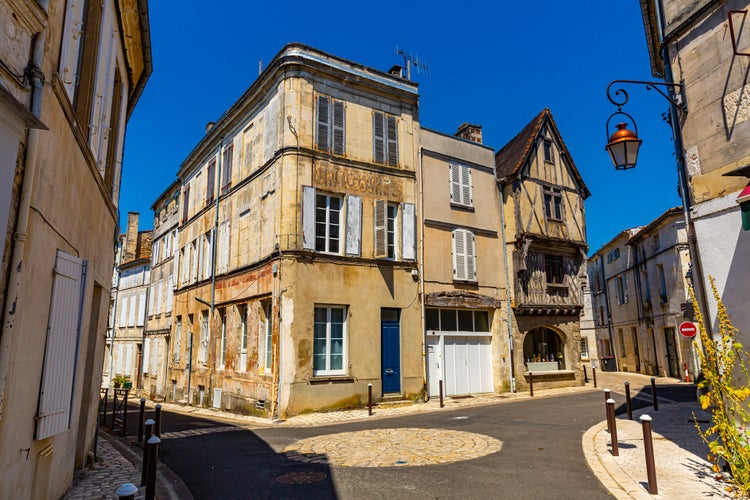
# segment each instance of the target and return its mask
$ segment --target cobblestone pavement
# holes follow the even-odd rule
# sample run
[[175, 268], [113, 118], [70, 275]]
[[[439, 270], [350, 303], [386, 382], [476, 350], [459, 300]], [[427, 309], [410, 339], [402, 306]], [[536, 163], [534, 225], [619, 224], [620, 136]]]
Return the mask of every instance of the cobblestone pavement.
[[360, 431], [317, 436], [301, 440], [287, 447], [284, 451], [288, 457], [294, 460], [344, 467], [379, 467], [437, 465], [478, 458], [501, 450], [503, 442], [488, 436], [467, 432], [436, 429], [412, 428], [399, 428], [397, 429], [372, 429]]
[[[707, 449], [694, 426], [693, 411], [700, 421], [708, 421], [710, 416], [702, 411], [696, 402], [678, 403], [659, 397], [660, 407], [655, 413], [650, 406], [633, 412], [633, 422], [619, 415], [617, 422], [619, 457], [612, 456], [609, 437], [604, 421], [590, 428], [583, 437], [583, 450], [590, 467], [601, 482], [617, 498], [732, 498], [725, 490], [725, 484], [715, 478], [705, 457]], [[434, 429], [384, 429], [324, 435], [299, 441], [285, 449], [288, 457], [312, 463], [325, 454], [326, 463], [334, 466], [373, 467], [423, 465], [430, 463], [448, 463], [477, 457], [502, 450], [502, 442], [483, 435]], [[163, 439], [174, 439], [215, 432], [228, 432], [247, 428], [316, 426], [429, 412], [440, 411], [439, 401], [434, 397], [427, 403], [393, 407], [385, 405], [374, 408], [372, 416], [364, 409], [319, 413], [296, 416], [280, 421], [237, 415], [214, 410], [161, 403], [164, 410], [224, 420], [225, 426], [164, 433]], [[64, 499], [116, 498], [114, 490], [124, 482], [138, 483], [141, 472], [108, 441], [115, 438], [104, 435], [100, 438], [99, 453], [101, 460], [76, 477], [73, 487]], [[650, 377], [638, 374], [599, 372], [595, 389], [591, 378], [585, 387], [534, 391], [537, 398], [610, 388], [617, 405], [624, 403], [624, 382], [628, 380], [634, 401], [650, 404]], [[648, 495], [642, 429], [638, 417], [645, 412], [652, 417], [653, 437], [659, 495]], [[476, 395], [468, 398], [445, 398], [445, 409], [509, 403], [530, 398], [529, 393]], [[362, 451], [368, 448], [378, 448], [362, 444], [388, 441], [388, 453], [372, 456]], [[673, 378], [655, 378], [657, 385], [679, 383]], [[425, 444], [436, 442], [439, 449], [429, 452], [424, 451]], [[172, 494], [171, 498], [189, 498], [189, 492], [184, 488], [179, 496]], [[435, 432], [436, 436], [424, 436], [425, 432]], [[404, 443], [396, 448], [393, 442]]]

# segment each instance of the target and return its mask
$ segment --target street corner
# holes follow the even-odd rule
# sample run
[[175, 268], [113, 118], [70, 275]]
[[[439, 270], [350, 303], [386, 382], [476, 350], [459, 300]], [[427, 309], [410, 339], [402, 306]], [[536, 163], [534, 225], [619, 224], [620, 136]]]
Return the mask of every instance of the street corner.
[[494, 438], [480, 434], [459, 431], [419, 428], [406, 428], [402, 429], [375, 429], [317, 436], [301, 440], [283, 449], [286, 456], [292, 460], [310, 463], [320, 463], [342, 467], [387, 467], [437, 465], [469, 460], [498, 452], [502, 449], [502, 442]]

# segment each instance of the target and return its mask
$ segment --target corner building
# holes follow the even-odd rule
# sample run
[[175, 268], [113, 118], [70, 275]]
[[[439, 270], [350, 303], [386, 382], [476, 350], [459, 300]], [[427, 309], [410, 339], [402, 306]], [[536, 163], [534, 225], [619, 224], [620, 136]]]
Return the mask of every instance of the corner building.
[[174, 302], [173, 354], [169, 372], [172, 399], [248, 413], [283, 415], [360, 405], [367, 400], [368, 384], [372, 384], [374, 397], [420, 398], [425, 387], [422, 352], [423, 339], [416, 257], [416, 161], [419, 123], [417, 85], [396, 75], [380, 72], [299, 44], [287, 44], [240, 99], [214, 124], [209, 124], [206, 135], [184, 161], [178, 173], [181, 191], [177, 287]]

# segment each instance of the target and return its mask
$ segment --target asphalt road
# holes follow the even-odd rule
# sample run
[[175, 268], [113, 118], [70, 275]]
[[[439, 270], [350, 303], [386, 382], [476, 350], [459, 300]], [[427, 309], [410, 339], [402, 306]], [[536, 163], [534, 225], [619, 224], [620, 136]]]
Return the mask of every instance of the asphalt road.
[[[578, 392], [560, 396], [523, 400], [488, 406], [470, 407], [392, 418], [363, 421], [322, 427], [274, 427], [215, 432], [209, 429], [228, 427], [225, 421], [163, 411], [161, 432], [168, 433], [199, 429], [207, 434], [185, 437], [170, 437], [162, 442], [160, 457], [183, 481], [197, 499], [266, 498], [489, 498], [594, 499], [611, 497], [587, 466], [581, 448], [582, 435], [588, 428], [605, 418], [602, 392]], [[409, 428], [413, 427], [465, 431], [493, 437], [503, 442], [501, 451], [475, 459], [441, 465], [388, 467], [335, 467], [322, 463], [305, 463], [289, 459], [281, 450], [302, 438], [368, 429]], [[659, 397], [681, 402], [694, 397], [694, 389], [676, 386], [659, 386]], [[634, 408], [651, 404], [650, 387], [638, 394], [632, 394]], [[138, 417], [137, 406], [131, 406], [128, 426], [130, 435], [135, 435]], [[613, 389], [619, 402], [624, 400], [624, 391]], [[617, 413], [625, 413], [625, 407], [621, 404]], [[153, 411], [147, 411], [146, 418], [153, 417]]]

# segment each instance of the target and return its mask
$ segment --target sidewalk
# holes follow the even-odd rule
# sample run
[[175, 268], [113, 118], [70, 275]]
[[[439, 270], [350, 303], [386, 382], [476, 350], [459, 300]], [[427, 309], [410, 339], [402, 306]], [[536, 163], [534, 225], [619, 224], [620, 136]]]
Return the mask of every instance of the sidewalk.
[[[629, 380], [633, 399], [645, 404], [647, 396], [649, 407], [633, 411], [633, 421], [628, 421], [626, 415], [617, 415], [619, 457], [612, 456], [605, 420], [587, 430], [582, 439], [583, 450], [590, 468], [615, 498], [676, 498], [699, 497], [732, 498], [724, 489], [724, 484], [716, 480], [705, 457], [708, 448], [698, 435], [693, 422], [693, 411], [699, 420], [708, 421], [711, 416], [701, 410], [697, 402], [679, 403], [659, 397], [659, 412], [652, 412], [650, 394], [650, 377], [640, 374], [598, 372], [596, 389], [591, 378], [585, 387], [577, 387], [535, 391], [536, 398], [591, 391], [601, 392], [605, 387], [610, 388], [617, 407], [624, 404], [624, 382]], [[101, 460], [87, 469], [74, 480], [74, 486], [64, 499], [116, 499], [114, 492], [122, 483], [130, 482], [138, 486], [140, 479], [141, 451], [122, 439], [101, 432], [98, 451]], [[402, 406], [377, 406], [369, 417], [367, 408], [351, 410], [300, 415], [281, 421], [238, 415], [212, 409], [189, 407], [168, 403], [160, 403], [165, 411], [217, 418], [250, 428], [283, 426], [298, 427], [329, 425], [360, 420], [389, 418], [404, 415], [440, 411], [438, 398], [433, 398], [427, 403]], [[659, 495], [648, 495], [642, 429], [638, 417], [645, 413], [652, 417], [653, 438]], [[529, 393], [476, 395], [469, 398], [445, 398], [445, 409], [509, 403], [530, 398]], [[160, 463], [157, 484], [157, 498], [191, 498], [188, 489], [167, 467]], [[680, 383], [674, 378], [656, 378], [656, 385]], [[142, 487], [136, 498], [144, 497]], [[181, 437], [162, 435], [164, 439]]]

